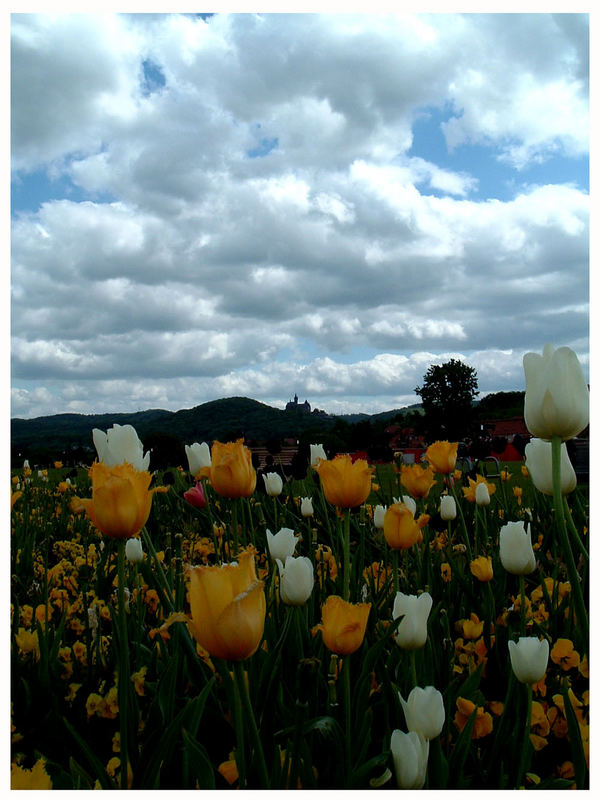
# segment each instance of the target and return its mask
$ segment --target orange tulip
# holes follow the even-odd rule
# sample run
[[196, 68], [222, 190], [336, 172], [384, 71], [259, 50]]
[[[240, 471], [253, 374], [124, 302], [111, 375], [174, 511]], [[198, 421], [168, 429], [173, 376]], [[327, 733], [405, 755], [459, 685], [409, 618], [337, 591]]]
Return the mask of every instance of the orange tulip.
[[390, 548], [396, 550], [409, 548], [419, 540], [421, 530], [420, 526], [415, 520], [409, 508], [403, 503], [395, 503], [388, 508], [385, 514], [383, 531], [385, 539]]
[[447, 441], [436, 441], [427, 448], [425, 455], [426, 459], [430, 466], [437, 472], [443, 474], [450, 474], [455, 468], [457, 457], [458, 442], [451, 443]]
[[402, 465], [401, 470], [401, 480], [402, 484], [413, 498], [426, 498], [435, 481], [434, 473], [432, 467], [423, 468], [419, 465]]
[[354, 604], [344, 601], [340, 596], [330, 595], [322, 607], [322, 623], [313, 628], [313, 634], [320, 630], [322, 634], [323, 642], [331, 652], [344, 656], [351, 654], [360, 648], [364, 639], [371, 603], [362, 603]]
[[89, 471], [89, 475], [92, 482], [92, 499], [84, 499], [75, 496], [71, 507], [76, 513], [84, 510], [94, 526], [107, 536], [113, 538], [128, 538], [137, 534], [145, 524], [150, 513], [153, 493], [167, 491], [169, 487], [159, 487], [149, 490], [151, 475], [146, 471], [137, 471], [128, 462], [108, 467], [102, 462], [95, 461]]
[[481, 582], [488, 582], [492, 580], [493, 576], [492, 557], [479, 556], [470, 562], [470, 572]]
[[197, 477], [208, 477], [215, 492], [223, 497], [229, 498], [250, 497], [254, 492], [256, 485], [256, 472], [252, 464], [251, 451], [243, 443], [244, 439], [240, 438], [234, 442], [223, 443], [214, 441], [211, 452], [211, 465], [200, 469]]
[[320, 460], [315, 467], [320, 477], [325, 497], [331, 504], [341, 508], [353, 508], [365, 502], [371, 491], [371, 468], [365, 460], [359, 458], [353, 463], [350, 455], [338, 455], [332, 460]]
[[266, 611], [266, 605], [263, 582], [257, 579], [254, 556], [249, 550], [240, 554], [237, 564], [227, 564], [220, 566], [200, 566], [190, 569], [190, 601], [192, 621], [191, 628], [198, 643], [214, 657], [238, 661], [248, 658], [257, 650], [263, 635]]

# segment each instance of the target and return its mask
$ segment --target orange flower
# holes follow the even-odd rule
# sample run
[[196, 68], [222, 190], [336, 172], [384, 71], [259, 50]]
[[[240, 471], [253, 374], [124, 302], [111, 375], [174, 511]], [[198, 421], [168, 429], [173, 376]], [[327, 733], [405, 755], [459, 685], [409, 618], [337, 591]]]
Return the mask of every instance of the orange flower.
[[362, 603], [354, 604], [344, 601], [340, 596], [330, 595], [322, 607], [322, 623], [314, 627], [312, 631], [313, 635], [320, 630], [322, 634], [323, 642], [331, 652], [344, 656], [355, 652], [362, 644], [365, 634], [371, 603]]
[[338, 455], [332, 460], [320, 460], [315, 467], [319, 475], [326, 499], [332, 504], [340, 508], [353, 508], [365, 502], [371, 491], [371, 477], [372, 469], [364, 459], [357, 459], [354, 463], [349, 455]]
[[433, 468], [437, 472], [443, 474], [448, 474], [454, 470], [456, 464], [457, 454], [458, 442], [451, 443], [447, 441], [436, 441], [427, 448], [425, 455], [426, 460]]
[[519, 486], [515, 486], [514, 488], [513, 486], [513, 494], [515, 497], [519, 506], [521, 506], [522, 500], [523, 489]]
[[580, 656], [574, 648], [572, 641], [568, 639], [560, 638], [556, 641], [550, 653], [550, 657], [553, 662], [560, 666], [562, 670], [567, 671], [574, 667], [578, 667], [580, 663]]
[[466, 500], [473, 503], [476, 501], [475, 495], [477, 486], [482, 483], [486, 483], [490, 497], [494, 493], [496, 489], [495, 485], [488, 483], [483, 476], [478, 474], [475, 481], [468, 477], [469, 487], [463, 487], [462, 490]]
[[424, 468], [419, 465], [402, 465], [401, 470], [401, 482], [413, 498], [426, 498], [431, 488], [435, 483], [434, 470], [430, 467]]
[[234, 442], [223, 443], [214, 441], [211, 452], [211, 465], [200, 469], [197, 477], [209, 477], [211, 485], [217, 494], [229, 498], [250, 497], [254, 492], [256, 485], [256, 472], [252, 464], [252, 457], [251, 452], [243, 443], [244, 439], [240, 438]]
[[11, 790], [52, 790], [52, 782], [45, 768], [45, 760], [41, 757], [33, 766], [31, 770], [23, 768], [15, 763], [11, 763]]
[[71, 508], [76, 513], [84, 510], [94, 526], [107, 536], [113, 538], [129, 538], [137, 534], [145, 524], [150, 513], [153, 494], [158, 491], [162, 492], [167, 491], [168, 487], [159, 487], [149, 490], [151, 475], [146, 471], [137, 471], [128, 462], [108, 467], [102, 462], [95, 461], [89, 472], [92, 483], [92, 499], [74, 498]]
[[421, 530], [419, 525], [414, 519], [413, 515], [409, 508], [403, 503], [395, 503], [388, 508], [384, 517], [384, 537], [389, 547], [395, 550], [404, 549], [408, 549], [418, 541]]
[[479, 556], [470, 563], [470, 572], [481, 582], [488, 582], [492, 580], [493, 576], [492, 557]]
[[491, 715], [487, 712], [485, 712], [483, 707], [476, 706], [472, 701], [459, 697], [456, 702], [457, 707], [457, 711], [454, 718], [454, 723], [461, 732], [471, 716], [476, 713], [474, 729], [473, 728], [472, 739], [479, 739], [491, 733], [493, 726], [493, 721]]
[[441, 577], [444, 582], [450, 582], [452, 577], [452, 572], [451, 567], [449, 563], [445, 562], [441, 564]]
[[190, 578], [190, 601], [192, 621], [192, 631], [198, 643], [209, 652], [211, 656], [238, 661], [248, 658], [257, 650], [263, 635], [266, 607], [263, 582], [257, 579], [253, 554], [245, 550], [239, 555], [238, 563], [219, 566], [199, 566], [189, 570]]

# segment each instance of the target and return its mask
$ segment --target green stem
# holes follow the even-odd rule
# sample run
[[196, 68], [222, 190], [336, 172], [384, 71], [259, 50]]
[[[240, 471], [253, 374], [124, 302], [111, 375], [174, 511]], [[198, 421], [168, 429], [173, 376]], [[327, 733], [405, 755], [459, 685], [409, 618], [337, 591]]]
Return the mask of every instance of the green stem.
[[344, 709], [345, 741], [346, 775], [349, 780], [352, 769], [351, 711], [352, 710], [350, 684], [350, 655], [346, 655], [343, 660], [341, 679], [343, 684]]
[[577, 627], [584, 632], [582, 639], [587, 653], [588, 643], [588, 618], [578, 573], [565, 524], [563, 501], [561, 490], [560, 468], [561, 464], [561, 448], [562, 442], [560, 436], [552, 436], [552, 464], [553, 486], [553, 499], [560, 544], [565, 558], [577, 617]]
[[527, 710], [524, 735], [523, 744], [521, 751], [521, 756], [515, 789], [519, 789], [523, 777], [529, 766], [531, 759], [531, 752], [532, 746], [530, 737], [532, 708], [532, 684], [526, 684], [527, 694]]
[[264, 754], [254, 714], [251, 703], [242, 662], [236, 661], [233, 663], [236, 682], [245, 716], [252, 735], [254, 746], [254, 755], [256, 762], [260, 784], [260, 788], [269, 789], [270, 783], [265, 761]]
[[459, 502], [454, 484], [451, 481], [450, 488], [453, 496], [455, 500], [456, 508], [462, 524], [463, 531], [468, 560], [469, 564], [473, 559], [470, 544], [468, 531], [461, 504]]
[[234, 552], [230, 554], [230, 560], [237, 558], [239, 548], [238, 535], [238, 520], [237, 497], [231, 500], [232, 506], [231, 510], [233, 535], [234, 548]]
[[570, 532], [585, 560], [589, 563], [589, 555], [580, 537], [569, 509], [566, 497], [563, 499], [564, 513]]
[[520, 595], [521, 603], [520, 614], [521, 626], [520, 635], [524, 637], [526, 630], [526, 602], [525, 593], [524, 576], [519, 574], [519, 579]]
[[213, 662], [220, 675], [229, 697], [230, 706], [233, 724], [236, 738], [235, 759], [238, 772], [239, 788], [247, 788], [245, 748], [243, 716], [242, 711], [242, 706], [239, 689], [238, 682], [232, 678], [229, 672], [227, 662], [219, 658], [215, 658]]
[[416, 650], [409, 650], [410, 662], [410, 672], [412, 687], [414, 688], [418, 686], [416, 666]]
[[126, 538], [118, 539], [118, 610], [119, 632], [119, 666], [117, 688], [119, 712], [120, 744], [120, 777], [121, 789], [127, 789], [128, 777], [128, 693], [130, 677], [126, 611], [125, 606], [125, 552]]
[[394, 595], [394, 599], [399, 591], [399, 573], [398, 556], [398, 552], [395, 548], [391, 550], [392, 565], [393, 587]]
[[348, 602], [350, 595], [350, 571], [351, 567], [350, 562], [350, 510], [346, 508], [344, 516], [343, 545], [344, 566], [343, 585], [343, 599]]

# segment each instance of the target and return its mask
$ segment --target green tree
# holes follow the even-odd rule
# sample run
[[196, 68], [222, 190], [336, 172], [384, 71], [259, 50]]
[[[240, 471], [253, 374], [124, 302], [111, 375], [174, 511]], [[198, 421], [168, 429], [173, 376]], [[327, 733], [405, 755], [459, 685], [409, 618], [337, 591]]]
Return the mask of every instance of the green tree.
[[441, 365], [431, 365], [424, 376], [422, 387], [416, 387], [415, 392], [421, 397], [425, 419], [425, 429], [429, 440], [444, 439], [451, 441], [461, 440], [470, 433], [474, 417], [474, 408], [473, 401], [478, 393], [478, 383], [476, 370], [457, 359], [451, 359]]

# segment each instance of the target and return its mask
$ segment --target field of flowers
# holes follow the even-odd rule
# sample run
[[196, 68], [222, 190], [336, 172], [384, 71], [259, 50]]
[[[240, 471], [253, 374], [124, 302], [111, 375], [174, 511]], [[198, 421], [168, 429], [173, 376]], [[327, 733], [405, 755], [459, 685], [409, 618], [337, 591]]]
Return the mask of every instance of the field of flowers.
[[504, 465], [498, 477], [467, 476], [456, 469], [457, 443], [433, 442], [419, 465], [395, 464], [384, 470], [344, 455], [329, 459], [319, 444], [313, 445], [304, 481], [283, 481], [276, 472], [265, 477], [266, 492], [258, 492], [249, 451], [241, 441], [187, 446], [188, 464], [155, 474], [133, 427], [91, 432], [98, 456], [92, 467], [66, 479], [66, 468], [13, 470], [11, 493], [11, 786], [17, 789], [227, 789], [231, 788], [340, 789], [589, 788], [588, 488], [577, 485], [564, 443], [588, 425], [588, 389], [574, 352], [545, 346], [544, 353], [525, 356], [525, 419], [534, 438], [527, 447], [525, 464]]

